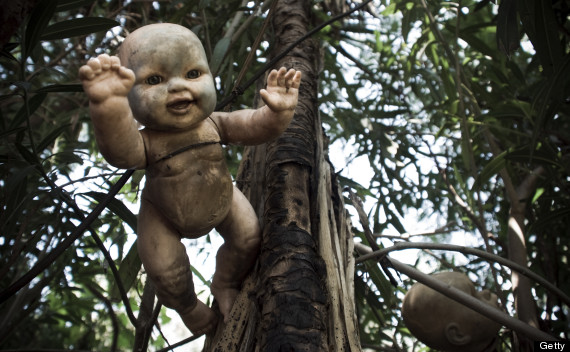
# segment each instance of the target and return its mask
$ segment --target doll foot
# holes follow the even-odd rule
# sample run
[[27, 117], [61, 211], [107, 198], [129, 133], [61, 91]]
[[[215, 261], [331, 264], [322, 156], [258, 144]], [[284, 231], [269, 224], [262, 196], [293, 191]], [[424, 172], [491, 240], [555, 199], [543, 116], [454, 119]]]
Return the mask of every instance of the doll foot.
[[217, 324], [218, 318], [214, 311], [198, 299], [197, 305], [193, 309], [186, 313], [180, 314], [182, 319], [184, 323], [194, 336], [202, 335], [211, 331], [215, 328]]
[[230, 313], [234, 303], [239, 293], [239, 290], [233, 287], [221, 288], [211, 284], [210, 288], [213, 295], [218, 303], [220, 311], [224, 317], [224, 322], [228, 323]]

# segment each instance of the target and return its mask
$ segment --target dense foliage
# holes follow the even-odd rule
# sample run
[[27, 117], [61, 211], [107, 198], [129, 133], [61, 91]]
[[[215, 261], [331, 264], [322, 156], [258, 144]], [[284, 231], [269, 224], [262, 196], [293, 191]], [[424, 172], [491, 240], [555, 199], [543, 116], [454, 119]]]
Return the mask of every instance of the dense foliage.
[[[352, 157], [367, 156], [373, 175], [368, 186], [342, 176], [340, 180], [366, 198], [373, 230], [387, 247], [394, 240], [447, 242], [457, 237], [469, 245], [509, 258], [508, 219], [514, 202], [510, 197], [531, 174], [539, 176], [525, 199], [524, 218], [528, 266], [564, 292], [570, 292], [568, 261], [570, 234], [570, 50], [570, 8], [566, 0], [502, 0], [498, 5], [489, 0], [432, 1], [378, 0], [347, 19], [333, 23], [317, 34], [323, 46], [320, 94], [321, 113], [330, 142], [354, 145]], [[131, 349], [143, 284], [132, 234], [136, 231], [135, 205], [143, 175], [136, 171], [117, 197], [76, 241], [67, 240], [96, 205], [104, 199], [123, 171], [109, 167], [97, 152], [88, 117], [87, 103], [76, 78], [78, 68], [90, 57], [103, 52], [114, 53], [122, 37], [140, 25], [159, 21], [180, 23], [193, 29], [204, 42], [221, 98], [230, 95], [267, 12], [268, 2], [174, 0], [167, 2], [100, 0], [38, 0], [19, 26], [7, 29], [11, 41], [3, 44], [0, 60], [0, 206], [0, 349], [21, 348], [86, 349], [90, 350]], [[404, 289], [393, 289], [376, 266], [367, 262], [358, 266], [355, 284], [362, 345], [373, 349], [394, 348], [409, 350], [417, 344], [400, 320], [399, 306]], [[505, 309], [515, 315], [509, 270], [472, 256], [460, 257], [444, 252], [421, 252], [415, 266], [428, 271], [459, 269], [498, 294]], [[553, 293], [533, 284], [541, 329], [568, 339], [568, 306]], [[340, 1], [315, 1], [314, 14], [316, 25], [356, 5]], [[244, 80], [262, 67], [273, 38], [269, 27]], [[233, 103], [233, 108], [251, 104], [254, 98], [254, 86]], [[34, 278], [14, 295], [3, 295], [24, 275]], [[503, 328], [499, 350], [510, 351], [513, 333]], [[241, 155], [239, 148], [229, 148], [227, 158], [235, 173]], [[428, 235], [409, 237], [418, 220], [425, 224]], [[58, 256], [52, 255], [69, 241], [70, 246]], [[105, 260], [104, 255], [111, 256], [118, 272]], [[128, 293], [122, 296], [117, 282], [118, 278]], [[159, 337], [152, 343], [163, 348], [164, 341]], [[34, 266], [42, 270], [29, 275]], [[358, 224], [354, 232], [362, 238]]]

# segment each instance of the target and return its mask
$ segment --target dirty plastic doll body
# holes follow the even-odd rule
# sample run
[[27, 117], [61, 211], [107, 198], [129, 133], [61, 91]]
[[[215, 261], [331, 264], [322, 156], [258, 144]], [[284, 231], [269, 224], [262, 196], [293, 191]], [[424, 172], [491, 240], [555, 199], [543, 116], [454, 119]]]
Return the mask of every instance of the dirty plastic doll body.
[[[494, 350], [494, 344], [500, 325], [493, 321], [463, 305], [420, 283], [415, 283], [405, 296], [402, 307], [402, 315], [405, 323], [412, 334], [427, 345], [437, 350], [448, 351], [481, 352]], [[441, 272], [431, 276], [470, 295], [495, 308], [499, 309], [496, 295], [487, 290], [476, 291], [474, 285], [465, 274], [458, 272]]]
[[[261, 236], [257, 216], [244, 195], [233, 186], [220, 143], [254, 145], [276, 138], [285, 130], [292, 118], [297, 102], [301, 73], [294, 70], [273, 70], [268, 76], [266, 89], [259, 92], [266, 105], [258, 110], [242, 110], [229, 113], [213, 112], [216, 101], [215, 87], [202, 44], [190, 30], [174, 24], [156, 24], [142, 27], [127, 37], [121, 46], [119, 58], [103, 54], [81, 67], [79, 75], [90, 101], [90, 111], [99, 148], [107, 161], [116, 167], [146, 169], [146, 184], [143, 190], [138, 222], [138, 250], [146, 271], [156, 286], [158, 296], [165, 306], [175, 309], [192, 332], [198, 334], [211, 330], [218, 320], [212, 310], [195, 297], [189, 260], [180, 238], [197, 238], [216, 228], [225, 240], [219, 251], [211, 289], [219, 304], [221, 313], [227, 318], [244, 278], [256, 259]], [[145, 126], [140, 131], [136, 121]]]

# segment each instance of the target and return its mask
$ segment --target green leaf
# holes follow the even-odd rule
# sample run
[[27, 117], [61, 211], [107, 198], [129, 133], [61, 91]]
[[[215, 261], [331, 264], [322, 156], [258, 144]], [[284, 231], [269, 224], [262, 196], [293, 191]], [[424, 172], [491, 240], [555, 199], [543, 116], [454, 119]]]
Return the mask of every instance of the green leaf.
[[83, 88], [81, 84], [56, 84], [47, 86], [41, 88], [36, 91], [38, 93], [62, 92], [83, 92]]
[[556, 155], [542, 149], [536, 150], [526, 147], [525, 147], [507, 153], [505, 157], [506, 159], [514, 162], [523, 163], [534, 163], [552, 165], [558, 168], [563, 169], [564, 167], [559, 161]]
[[143, 170], [138, 170], [134, 172], [132, 177], [131, 178], [131, 191], [135, 191], [136, 190], [140, 187], [140, 183], [145, 175], [145, 171]]
[[[370, 260], [365, 262], [364, 264], [370, 277], [384, 299], [387, 305], [391, 305], [395, 298], [393, 287], [382, 271], [380, 267], [378, 262], [374, 260]], [[360, 237], [363, 243], [364, 244], [370, 246], [369, 242], [364, 234], [361, 233], [356, 236]], [[379, 246], [381, 249], [385, 247], [380, 244]]]
[[532, 202], [530, 203], [535, 203], [542, 195], [545, 191], [545, 188], [541, 187], [539, 188], [537, 188], [535, 193], [532, 199]]
[[58, 0], [58, 3], [56, 8], [56, 12], [60, 12], [67, 11], [79, 8], [85, 6], [93, 4], [96, 0]]
[[[458, 33], [459, 37], [469, 44], [469, 46], [475, 49], [485, 55], [492, 57], [496, 55], [496, 50], [489, 45], [484, 39], [488, 34], [484, 32], [489, 32], [495, 29], [492, 23], [485, 23], [462, 28]], [[450, 24], [446, 24], [445, 27], [450, 33], [455, 33], [456, 29], [456, 26]]]
[[210, 65], [211, 71], [214, 73], [218, 72], [228, 49], [229, 45], [232, 39], [228, 37], [224, 37], [216, 44], [211, 60]]
[[476, 179], [472, 187], [471, 188], [471, 192], [475, 192], [479, 190], [483, 184], [484, 184], [495, 175], [499, 173], [506, 165], [505, 159], [507, 152], [505, 151], [494, 158], [487, 164], [479, 174]]
[[546, 60], [543, 63], [545, 70], [552, 72], [556, 67], [562, 58], [563, 52], [559, 38], [559, 32], [558, 25], [552, 6], [553, 1], [547, 1], [535, 1], [535, 21], [537, 32], [541, 34], [542, 38], [541, 45], [539, 45], [543, 54], [539, 56]]
[[561, 60], [563, 53], [563, 49], [559, 37], [558, 24], [555, 17], [552, 6], [552, 1], [519, 0], [519, 4], [520, 8], [519, 13], [526, 33], [531, 41], [536, 52], [536, 56], [541, 64], [546, 76], [551, 76], [557, 63]]
[[56, 159], [56, 163], [61, 164], [67, 165], [74, 164], [78, 164], [82, 165], [83, 163], [83, 159], [72, 151], [63, 151], [54, 154], [50, 157], [55, 157]]
[[377, 314], [367, 315], [372, 319], [368, 319], [369, 321], [374, 322], [379, 325], [383, 325], [385, 322], [385, 316], [383, 313], [384, 308], [382, 298], [377, 295], [376, 290], [371, 289], [364, 277], [360, 275], [355, 275], [355, 292], [357, 296], [358, 301], [361, 296], [366, 303], [366, 309], [371, 309], [375, 310]]
[[22, 61], [25, 61], [31, 54], [34, 48], [38, 43], [56, 9], [57, 4], [57, 0], [40, 0], [36, 5], [30, 16], [26, 27], [23, 44], [22, 57], [23, 55]]
[[393, 287], [390, 282], [380, 268], [379, 263], [370, 261], [365, 263], [369, 275], [374, 284], [379, 290], [381, 295], [384, 299], [387, 305], [392, 305], [394, 300], [395, 300], [395, 296], [393, 291]]
[[517, 13], [517, 0], [502, 0], [499, 7], [497, 19], [497, 31], [496, 35], [498, 48], [508, 57], [510, 57], [511, 53], [518, 48], [520, 41]]
[[4, 45], [4, 46], [0, 51], [0, 56], [7, 58], [10, 60], [17, 62], [19, 61], [12, 55], [11, 50], [14, 49], [9, 47], [11, 47], [13, 43], [8, 43]]
[[534, 232], [534, 229], [548, 228], [551, 225], [557, 221], [555, 220], [564, 219], [568, 219], [570, 216], [570, 208], [564, 208], [562, 209], [554, 210], [548, 215], [542, 217], [531, 225], [528, 231], [530, 233]]
[[205, 279], [201, 273], [193, 266], [191, 264], [191, 269], [193, 273], [197, 277], [201, 280], [203, 284], [209, 287], [210, 287], [211, 282]]
[[[106, 207], [132, 228], [135, 233], [137, 229], [137, 219], [136, 215], [131, 212], [123, 203], [115, 198], [114, 197]], [[88, 192], [83, 195], [85, 195], [92, 198], [97, 201], [100, 202], [107, 198], [109, 196], [107, 193], [97, 192]]]
[[339, 174], [340, 175], [337, 175], [338, 178], [340, 183], [345, 187], [349, 187], [355, 190], [358, 195], [362, 197], [369, 196], [374, 196], [374, 195], [370, 190], [370, 189], [349, 178], [343, 176]]
[[59, 22], [49, 26], [45, 31], [40, 40], [54, 40], [86, 35], [97, 32], [106, 31], [112, 28], [121, 25], [116, 21], [102, 17], [87, 17], [83, 18], [80, 18]]
[[36, 147], [39, 153], [40, 152], [44, 150], [46, 148], [64, 131], [72, 124], [66, 124], [56, 128], [45, 137]]
[[[130, 289], [135, 283], [142, 265], [142, 263], [138, 254], [137, 242], [135, 241], [124, 258], [119, 266], [119, 277], [124, 287], [125, 291], [129, 291]], [[110, 296], [113, 301], [118, 301], [121, 299], [120, 293], [118, 287], [114, 280], [110, 292]]]
[[10, 191], [11, 190], [16, 189], [23, 181], [27, 179], [28, 175], [29, 175], [35, 171], [37, 171], [37, 169], [35, 165], [29, 165], [14, 173], [6, 182], [6, 186], [5, 188], [9, 193]]
[[[550, 105], [566, 98], [564, 95], [565, 91], [564, 88], [568, 81], [567, 77], [570, 73], [570, 55], [567, 55], [563, 62], [557, 67], [553, 75], [544, 82], [539, 94], [537, 94], [533, 102], [533, 107], [538, 105], [538, 109], [536, 121], [537, 126], [542, 127], [543, 121], [544, 121], [547, 109]], [[534, 130], [534, 134], [538, 133], [538, 128]], [[532, 137], [535, 139], [536, 135]]]
[[16, 114], [11, 124], [10, 125], [9, 129], [13, 129], [18, 127], [25, 121], [27, 117], [32, 115], [42, 104], [46, 97], [46, 93], [39, 93], [28, 99], [28, 103], [24, 103], [20, 109]]
[[0, 132], [0, 139], [3, 139], [13, 134], [15, 134], [26, 130], [26, 127], [19, 127], [11, 129], [10, 129], [6, 131]]
[[34, 154], [29, 150], [21, 144], [17, 143], [16, 146], [20, 154], [23, 158], [27, 162], [32, 165], [34, 165], [38, 163], [38, 159], [37, 159], [35, 154]]
[[3, 211], [2, 236], [9, 236], [15, 231], [17, 223], [15, 219], [22, 213], [21, 209], [26, 206], [26, 197], [30, 196], [27, 190], [28, 180], [31, 174], [38, 171], [35, 165], [29, 165], [15, 171], [6, 181], [6, 184], [3, 191], [5, 192], [4, 198]]
[[397, 2], [390, 2], [390, 3], [385, 9], [382, 13], [382, 15], [386, 15], [386, 16], [394, 14], [398, 11], [397, 6]]

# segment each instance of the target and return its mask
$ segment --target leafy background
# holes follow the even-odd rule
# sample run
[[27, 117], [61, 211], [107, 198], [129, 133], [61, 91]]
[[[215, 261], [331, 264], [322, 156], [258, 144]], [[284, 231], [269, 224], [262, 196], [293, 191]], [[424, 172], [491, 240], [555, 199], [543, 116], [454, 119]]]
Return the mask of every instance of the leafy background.
[[[539, 177], [523, 208], [529, 267], [565, 292], [570, 292], [568, 261], [570, 233], [570, 106], [569, 3], [564, 0], [501, 0], [420, 1], [378, 0], [350, 17], [326, 27], [317, 34], [322, 44], [320, 106], [333, 160], [348, 160], [345, 170], [338, 170], [341, 182], [364, 198], [372, 229], [382, 245], [389, 246], [395, 241], [458, 242], [508, 258], [509, 185], [519, 186], [525, 178], [540, 169]], [[136, 206], [143, 174], [136, 171], [112, 201], [107, 195], [124, 171], [111, 168], [97, 152], [89, 120], [86, 99], [77, 80], [77, 70], [88, 58], [104, 52], [114, 53], [122, 37], [142, 24], [162, 21], [180, 23], [194, 30], [204, 42], [217, 83], [220, 100], [231, 94], [244, 58], [260, 30], [268, 3], [206, 0], [199, 1], [29, 0], [25, 20], [2, 28], [0, 104], [0, 288], [3, 292], [26, 273], [34, 278], [15, 295], [4, 296], [0, 311], [0, 349], [35, 348], [90, 350], [132, 349], [144, 278], [132, 239], [136, 229]], [[399, 311], [404, 291], [413, 282], [404, 276], [401, 289], [390, 286], [378, 267], [367, 262], [358, 265], [355, 284], [362, 345], [371, 350], [427, 350], [403, 325]], [[426, 272], [455, 269], [468, 273], [475, 282], [497, 293], [505, 310], [515, 315], [509, 269], [472, 256], [459, 256], [443, 251], [419, 251], [412, 264]], [[568, 339], [568, 308], [558, 296], [533, 283], [541, 329]], [[317, 25], [355, 5], [344, 1], [314, 1], [314, 18]], [[99, 202], [111, 200], [106, 209], [77, 240], [67, 240]], [[245, 79], [261, 69], [273, 38], [269, 28]], [[512, 331], [501, 329], [498, 351], [512, 350]], [[251, 105], [255, 92], [251, 87], [231, 105], [234, 109]], [[241, 155], [241, 148], [227, 148], [228, 163], [235, 174]], [[157, 350], [166, 344], [158, 331], [150, 342]], [[354, 234], [366, 243], [361, 227], [355, 222]], [[371, 169], [365, 172], [352, 167], [363, 163]], [[30, 270], [38, 264], [43, 269], [31, 276]], [[162, 311], [159, 321], [163, 325], [169, 319]], [[118, 272], [105, 260], [105, 255], [111, 258]], [[369, 173], [369, 180], [352, 176]], [[124, 287], [122, 295], [116, 277]]]

